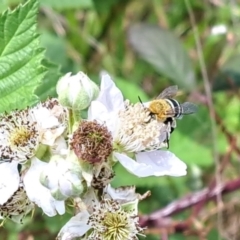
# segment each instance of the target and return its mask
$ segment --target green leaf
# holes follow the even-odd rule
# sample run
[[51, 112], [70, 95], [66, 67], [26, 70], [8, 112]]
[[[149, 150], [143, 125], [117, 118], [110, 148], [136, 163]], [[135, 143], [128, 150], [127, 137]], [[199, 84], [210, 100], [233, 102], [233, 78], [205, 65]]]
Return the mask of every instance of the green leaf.
[[184, 88], [190, 90], [194, 89], [196, 85], [196, 82], [193, 69], [189, 58], [186, 52], [181, 43], [172, 32], [153, 25], [140, 24], [130, 27], [128, 37], [132, 46], [139, 55], [146, 61], [150, 64], [161, 74], [167, 77], [172, 79], [175, 83]]
[[235, 55], [228, 59], [228, 61], [223, 65], [213, 83], [213, 89], [214, 91], [225, 90], [235, 90], [235, 89], [240, 87], [240, 55]]
[[[170, 142], [170, 151], [172, 152], [183, 161], [189, 164], [195, 164], [199, 166], [204, 166], [206, 167], [212, 165], [214, 162], [212, 155], [213, 149], [213, 142], [211, 134], [211, 128], [209, 112], [206, 108], [199, 106], [198, 112], [192, 115], [186, 115], [181, 119], [177, 121], [177, 127], [171, 135]], [[224, 134], [219, 130], [216, 141], [219, 154], [220, 153], [224, 153], [226, 148], [228, 145]]]
[[51, 7], [59, 10], [68, 9], [73, 9], [80, 8], [78, 9], [87, 8], [92, 8], [93, 6], [92, 0], [40, 0], [41, 5]]
[[240, 117], [239, 98], [237, 95], [238, 94], [230, 96], [224, 92], [218, 92], [214, 94], [214, 97], [215, 109], [221, 119], [224, 126], [226, 126], [228, 132], [233, 134], [235, 135], [240, 129], [240, 123], [239, 121]]
[[68, 59], [66, 46], [67, 44], [64, 38], [60, 36], [57, 36], [49, 32], [45, 31], [43, 32], [41, 32], [41, 44], [46, 50], [46, 54], [45, 54], [47, 59], [56, 64], [63, 66], [67, 66]]
[[122, 1], [124, 0], [105, 0], [104, 2], [102, 1], [97, 0], [93, 0], [94, 4], [96, 10], [99, 14], [107, 16], [109, 13], [109, 12], [113, 6], [118, 4], [119, 3], [126, 1], [126, 0]]
[[116, 84], [123, 94], [125, 99], [128, 99], [133, 103], [139, 102], [138, 95], [143, 102], [144, 102], [148, 100], [148, 98], [145, 92], [137, 85], [133, 82], [125, 80], [126, 79], [118, 78], [117, 77], [113, 79], [116, 81]]
[[58, 66], [45, 60], [44, 62], [43, 60], [43, 64], [47, 69], [48, 67], [48, 71], [47, 73], [42, 81], [41, 85], [37, 88], [35, 92], [41, 101], [45, 101], [47, 98], [52, 97], [57, 97], [56, 88], [56, 84], [57, 82], [61, 76], [61, 74]]
[[195, 164], [203, 166], [208, 166], [212, 164], [213, 164], [211, 149], [206, 146], [200, 144], [196, 141], [187, 136], [182, 134], [179, 130], [175, 130], [171, 137], [170, 144], [170, 151], [174, 153], [177, 157], [183, 161], [188, 164]]
[[20, 0], [0, 0], [0, 13], [6, 10], [7, 10], [8, 7], [14, 4], [18, 4], [22, 1]]
[[0, 18], [0, 112], [12, 110], [17, 108], [21, 109], [33, 104], [37, 102], [37, 96], [33, 93], [46, 72], [46, 69], [41, 64], [41, 62], [44, 57], [44, 51], [39, 44], [39, 37], [36, 31], [36, 21], [38, 10], [38, 2], [33, 0], [23, 5], [20, 6], [12, 12], [8, 11], [3, 14]]
[[1, 0], [0, 5], [0, 12], [2, 12], [8, 8], [8, 6], [6, 2], [4, 1], [3, 3]]

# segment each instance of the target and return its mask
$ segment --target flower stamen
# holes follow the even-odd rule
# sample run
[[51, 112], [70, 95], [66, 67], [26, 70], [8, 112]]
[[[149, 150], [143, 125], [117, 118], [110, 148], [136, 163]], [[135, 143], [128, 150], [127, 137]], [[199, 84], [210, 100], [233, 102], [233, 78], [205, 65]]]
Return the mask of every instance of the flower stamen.
[[139, 227], [138, 222], [138, 217], [134, 213], [130, 211], [128, 212], [122, 209], [120, 204], [117, 201], [109, 199], [103, 199], [99, 205], [94, 207], [94, 210], [92, 214], [89, 218], [88, 224], [92, 226], [93, 230], [88, 239], [90, 240], [94, 239], [100, 240], [104, 239], [105, 240], [110, 240], [114, 239], [118, 240], [123, 239], [130, 240], [137, 239], [137, 235], [141, 233], [143, 229]]
[[16, 222], [22, 222], [23, 217], [27, 215], [34, 207], [34, 204], [29, 200], [23, 187], [19, 187], [19, 188], [10, 198], [7, 202], [2, 205], [0, 205], [0, 216], [4, 218], [8, 218], [11, 219]]
[[158, 121], [152, 117], [150, 112], [147, 108], [143, 107], [141, 103], [131, 104], [126, 100], [124, 110], [120, 111], [119, 116], [119, 125], [116, 137], [114, 143], [116, 148], [120, 151], [133, 152], [148, 151], [155, 150], [166, 146], [164, 142], [166, 138], [166, 125]]
[[12, 146], [17, 146], [15, 147], [24, 146], [22, 147], [26, 146], [26, 145], [28, 141], [31, 137], [33, 134], [30, 132], [28, 130], [25, 126], [21, 126], [18, 128], [13, 129], [13, 130], [9, 138], [9, 141]]
[[11, 161], [15, 160], [22, 164], [32, 157], [33, 157], [38, 146], [39, 142], [39, 133], [37, 129], [37, 123], [35, 119], [31, 109], [26, 109], [28, 110], [18, 111], [13, 112], [10, 114], [1, 116], [0, 121], [0, 139], [1, 143], [0, 148], [0, 158], [4, 161]]
[[78, 129], [74, 132], [72, 140], [70, 144], [76, 155], [81, 159], [85, 161], [87, 161], [93, 164], [93, 163], [97, 163], [105, 161], [109, 156], [112, 152], [112, 137], [106, 126], [102, 125], [101, 125], [95, 121], [82, 121], [80, 124]]

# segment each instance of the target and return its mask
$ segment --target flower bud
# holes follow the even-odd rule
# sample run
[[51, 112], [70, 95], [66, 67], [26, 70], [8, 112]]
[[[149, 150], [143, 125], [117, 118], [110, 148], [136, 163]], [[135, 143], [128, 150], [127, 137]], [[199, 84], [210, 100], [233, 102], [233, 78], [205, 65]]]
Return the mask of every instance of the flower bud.
[[89, 77], [82, 72], [79, 72], [75, 75], [71, 75], [71, 73], [68, 73], [59, 80], [57, 85], [56, 90], [58, 94], [58, 98], [60, 102], [62, 105], [74, 110], [82, 110], [87, 108], [94, 99], [96, 99], [99, 93], [99, 89], [97, 85], [92, 81], [91, 81]]
[[75, 197], [82, 193], [83, 189], [82, 179], [82, 175], [80, 166], [74, 162], [65, 159], [58, 155], [53, 156], [48, 164], [41, 174], [40, 181], [44, 186], [50, 190], [52, 196], [57, 200], [64, 200], [71, 196]]

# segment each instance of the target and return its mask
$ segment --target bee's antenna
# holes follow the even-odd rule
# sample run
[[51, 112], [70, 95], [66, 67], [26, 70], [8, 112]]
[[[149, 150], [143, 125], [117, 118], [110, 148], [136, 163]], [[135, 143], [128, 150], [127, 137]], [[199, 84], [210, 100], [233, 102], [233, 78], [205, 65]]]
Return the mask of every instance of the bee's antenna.
[[143, 103], [139, 95], [138, 98], [141, 104], [143, 105]]

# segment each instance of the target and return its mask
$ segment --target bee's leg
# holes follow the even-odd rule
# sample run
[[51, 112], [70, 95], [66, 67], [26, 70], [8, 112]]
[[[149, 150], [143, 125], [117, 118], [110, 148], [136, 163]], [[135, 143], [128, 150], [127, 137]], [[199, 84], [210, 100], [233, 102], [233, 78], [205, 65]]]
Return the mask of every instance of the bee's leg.
[[170, 137], [170, 132], [167, 132], [167, 136], [166, 141], [167, 145], [167, 149], [169, 149], [169, 147], [170, 143], [169, 145]]
[[167, 145], [167, 149], [169, 149], [169, 139], [166, 140]]
[[167, 149], [169, 149], [170, 143], [169, 145], [170, 139], [170, 138], [172, 131], [171, 123], [170, 120], [167, 124], [166, 140], [167, 145]]
[[170, 136], [170, 132], [167, 126], [166, 131], [166, 136], [164, 141], [163, 142], [167, 145], [167, 149], [169, 149], [169, 144]]

